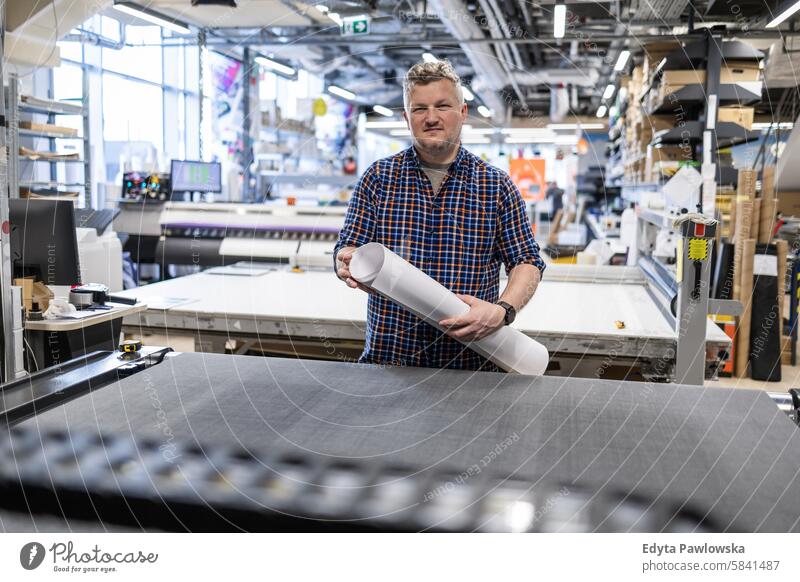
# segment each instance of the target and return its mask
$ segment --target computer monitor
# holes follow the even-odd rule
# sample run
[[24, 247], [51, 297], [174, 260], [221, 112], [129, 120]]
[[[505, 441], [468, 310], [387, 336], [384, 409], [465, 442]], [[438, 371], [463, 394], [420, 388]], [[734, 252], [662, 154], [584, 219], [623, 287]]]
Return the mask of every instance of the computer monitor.
[[218, 193], [222, 191], [221, 182], [221, 165], [217, 162], [206, 163], [197, 161], [171, 160], [171, 193], [190, 193], [194, 192], [209, 193]]
[[32, 276], [48, 285], [71, 285], [81, 283], [77, 237], [73, 202], [66, 200], [9, 199], [9, 214], [11, 229], [10, 243], [12, 264], [14, 277], [23, 277]]

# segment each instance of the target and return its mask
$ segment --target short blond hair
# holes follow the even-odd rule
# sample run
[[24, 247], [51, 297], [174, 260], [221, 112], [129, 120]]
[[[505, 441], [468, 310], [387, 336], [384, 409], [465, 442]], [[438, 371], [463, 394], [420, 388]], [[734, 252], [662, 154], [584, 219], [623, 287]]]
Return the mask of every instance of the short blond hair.
[[432, 62], [421, 61], [412, 66], [408, 71], [405, 76], [403, 84], [404, 92], [404, 104], [407, 108], [409, 101], [411, 92], [416, 85], [426, 85], [430, 83], [445, 79], [451, 81], [456, 88], [461, 103], [464, 104], [464, 95], [462, 90], [461, 79], [454, 69], [451, 63], [447, 60], [439, 60]]

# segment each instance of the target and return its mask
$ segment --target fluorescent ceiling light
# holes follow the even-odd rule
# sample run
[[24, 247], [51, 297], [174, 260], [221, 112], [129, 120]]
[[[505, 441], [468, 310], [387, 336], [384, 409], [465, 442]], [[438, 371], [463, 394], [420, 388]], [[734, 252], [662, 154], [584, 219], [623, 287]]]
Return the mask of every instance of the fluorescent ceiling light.
[[576, 135], [561, 135], [555, 137], [554, 143], [562, 145], [574, 145], [578, 143], [579, 139]]
[[191, 30], [187, 27], [166, 17], [144, 8], [131, 4], [125, 4], [120, 3], [112, 5], [116, 10], [135, 17], [144, 20], [180, 34], [190, 34]]
[[422, 58], [424, 62], [431, 63], [437, 62], [438, 60], [432, 53], [428, 52], [424, 52], [422, 55]]
[[392, 117], [394, 114], [392, 110], [388, 108], [381, 105], [376, 105], [374, 106], [373, 107], [373, 111], [387, 117]]
[[613, 70], [618, 72], [624, 69], [631, 54], [629, 50], [624, 50], [620, 52], [620, 53], [616, 63]]
[[410, 137], [411, 135], [410, 131], [408, 129], [402, 130], [404, 129], [396, 129], [389, 132], [391, 136], [402, 137]]
[[472, 135], [492, 135], [497, 131], [492, 128], [472, 128], [471, 126], [463, 125], [462, 130], [466, 133]]
[[605, 129], [606, 125], [603, 123], [550, 123], [547, 127], [553, 130], [573, 130], [580, 129], [584, 130], [601, 129]]
[[555, 38], [562, 38], [565, 36], [566, 18], [566, 8], [565, 4], [556, 4], [554, 8], [554, 31], [553, 33]]
[[487, 138], [462, 138], [462, 143], [467, 144], [490, 144], [491, 140]]
[[601, 105], [598, 109], [596, 115], [597, 118], [602, 118], [606, 115], [607, 109], [606, 105]]
[[332, 12], [328, 13], [328, 17], [333, 21], [340, 27], [342, 26], [343, 22], [343, 21], [341, 17], [338, 13]]
[[367, 121], [363, 126], [367, 129], [388, 129], [407, 128], [407, 125], [405, 121]]
[[488, 118], [492, 116], [492, 111], [484, 105], [479, 105], [477, 109], [480, 114], [484, 117]]
[[462, 93], [465, 100], [466, 101], [470, 102], [474, 100], [474, 95], [470, 90], [470, 89], [464, 86], [462, 86]]
[[613, 95], [616, 89], [614, 84], [609, 84], [606, 88], [602, 96], [603, 101], [604, 100], [609, 100]]
[[321, 4], [319, 4], [314, 7], [322, 14], [326, 14], [329, 12], [329, 8], [325, 5]]
[[254, 58], [255, 62], [264, 67], [293, 78], [297, 73], [295, 69], [291, 67], [263, 56], [259, 55]]
[[355, 100], [357, 95], [347, 90], [334, 85], [330, 85], [327, 90], [330, 93], [348, 100]]
[[504, 139], [506, 144], [554, 144], [554, 138], [536, 137], [513, 137], [509, 136]]
[[797, 12], [800, 8], [800, 0], [798, 0], [791, 5], [782, 12], [766, 25], [767, 28], [773, 28], [777, 26], [782, 23]]
[[533, 127], [528, 128], [504, 128], [500, 130], [502, 134], [507, 135], [535, 135], [542, 136], [540, 135], [551, 136], [556, 134], [549, 128], [545, 127], [541, 128]]
[[782, 129], [789, 129], [793, 128], [794, 124], [793, 122], [781, 122], [777, 123], [763, 122], [754, 122], [752, 125], [752, 129], [766, 129], [770, 127]]

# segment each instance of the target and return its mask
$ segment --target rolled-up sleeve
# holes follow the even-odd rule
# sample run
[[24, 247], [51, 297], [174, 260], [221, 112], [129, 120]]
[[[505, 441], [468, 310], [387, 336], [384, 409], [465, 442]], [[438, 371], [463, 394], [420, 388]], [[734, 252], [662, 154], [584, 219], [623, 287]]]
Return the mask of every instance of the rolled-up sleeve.
[[354, 190], [347, 209], [343, 226], [333, 252], [334, 272], [336, 268], [336, 256], [341, 248], [349, 246], [359, 247], [370, 242], [374, 239], [376, 219], [375, 210], [375, 198], [377, 190], [376, 164], [373, 164], [361, 177]]
[[508, 274], [515, 267], [520, 264], [530, 264], [536, 266], [542, 274], [545, 269], [545, 264], [540, 255], [540, 248], [534, 237], [530, 221], [525, 212], [525, 205], [519, 190], [509, 177], [502, 182], [498, 208], [497, 243], [497, 250]]

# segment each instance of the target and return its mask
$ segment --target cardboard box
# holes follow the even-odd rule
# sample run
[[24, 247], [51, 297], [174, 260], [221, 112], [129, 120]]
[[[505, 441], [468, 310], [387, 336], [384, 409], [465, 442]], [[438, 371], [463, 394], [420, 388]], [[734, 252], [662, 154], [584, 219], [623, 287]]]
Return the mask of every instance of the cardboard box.
[[643, 79], [648, 82], [660, 63], [662, 59], [674, 51], [681, 48], [681, 41], [673, 40], [663, 41], [650, 42], [642, 45], [642, 49], [644, 53], [643, 66]]
[[727, 61], [722, 68], [720, 72], [720, 84], [727, 84], [745, 82], [756, 82], [761, 79], [759, 65], [757, 61]]
[[661, 76], [661, 83], [669, 85], [705, 84], [706, 80], [706, 70], [698, 70], [688, 69], [686, 70], [676, 70], [664, 71]]
[[648, 158], [654, 162], [671, 161], [691, 161], [692, 159], [691, 151], [678, 146], [665, 146], [660, 148], [652, 147], [648, 148]]
[[791, 216], [800, 217], [800, 191], [782, 191], [777, 193], [778, 202], [777, 207], [778, 211], [785, 216]]
[[645, 116], [644, 121], [652, 130], [653, 134], [660, 131], [674, 129], [676, 122], [676, 117], [673, 115], [652, 115], [650, 116]]
[[718, 112], [717, 121], [722, 122], [730, 122], [738, 124], [747, 130], [751, 130], [754, 118], [754, 107], [719, 107]]

